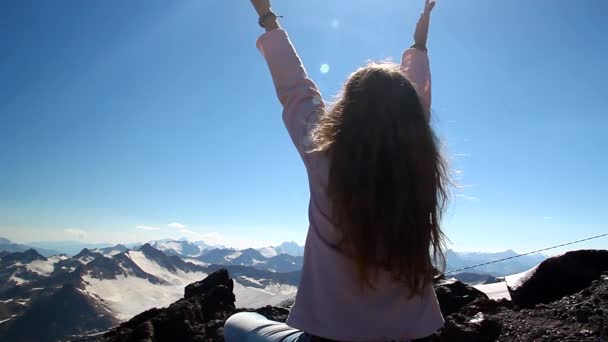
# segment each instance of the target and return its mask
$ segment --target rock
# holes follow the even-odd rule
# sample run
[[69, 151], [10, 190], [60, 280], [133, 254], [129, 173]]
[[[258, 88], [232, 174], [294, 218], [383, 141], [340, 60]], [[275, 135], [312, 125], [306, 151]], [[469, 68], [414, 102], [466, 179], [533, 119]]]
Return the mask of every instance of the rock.
[[487, 295], [480, 291], [472, 287], [454, 279], [442, 279], [436, 283], [434, 287], [441, 309], [443, 315], [446, 316], [458, 311], [466, 305], [478, 299], [488, 299]]
[[479, 315], [465, 323], [460, 323], [451, 317], [448, 317], [445, 324], [438, 337], [438, 341], [460, 341], [483, 342], [495, 341], [500, 334], [501, 328], [500, 323], [495, 318], [477, 314]]
[[[434, 285], [446, 322], [443, 328], [428, 338], [418, 340], [428, 342], [457, 341], [487, 342], [492, 341], [608, 341], [608, 278], [600, 277], [597, 281], [589, 282], [590, 286], [545, 304], [537, 304], [524, 308], [515, 306], [507, 300], [496, 301], [488, 299], [482, 292], [453, 279], [439, 278]], [[94, 340], [103, 342], [168, 341], [223, 341], [223, 326], [226, 319], [235, 312], [246, 311], [257, 312], [272, 320], [284, 322], [290, 312], [287, 308], [269, 306], [257, 309], [243, 309], [235, 310], [234, 303], [233, 283], [226, 270], [219, 270], [202, 281], [189, 285], [185, 291], [185, 298], [164, 309], [153, 309], [145, 312], [124, 323], [100, 337], [95, 336]], [[544, 287], [549, 291], [556, 283], [545, 283]]]
[[576, 311], [575, 316], [577, 321], [583, 323], [584, 323], [588, 322], [588, 318], [592, 315], [592, 310], [587, 307], [582, 307], [577, 310]]
[[511, 297], [514, 304], [523, 307], [531, 307], [540, 303], [547, 303], [578, 292], [591, 285], [592, 281], [600, 279], [603, 271], [608, 271], [608, 250], [580, 250], [566, 253], [543, 261], [531, 274], [526, 280], [516, 286], [511, 286], [510, 291]]
[[233, 280], [229, 276], [227, 269], [221, 269], [213, 273], [203, 280], [189, 285], [185, 289], [185, 293], [184, 298], [191, 298], [197, 296], [203, 295], [211, 289], [222, 285], [228, 287], [229, 291], [233, 291], [234, 285]]
[[288, 316], [290, 311], [288, 309], [281, 307], [266, 306], [261, 308], [255, 309], [238, 309], [237, 312], [245, 311], [246, 312], [256, 312], [266, 317], [267, 319], [279, 322], [286, 322]]
[[235, 297], [233, 291], [233, 283], [226, 270], [219, 270], [202, 281], [189, 285], [186, 289], [186, 297], [163, 309], [151, 309], [120, 325], [96, 340], [110, 342], [151, 341], [159, 342], [164, 341], [223, 341], [223, 325], [225, 321], [235, 310]]

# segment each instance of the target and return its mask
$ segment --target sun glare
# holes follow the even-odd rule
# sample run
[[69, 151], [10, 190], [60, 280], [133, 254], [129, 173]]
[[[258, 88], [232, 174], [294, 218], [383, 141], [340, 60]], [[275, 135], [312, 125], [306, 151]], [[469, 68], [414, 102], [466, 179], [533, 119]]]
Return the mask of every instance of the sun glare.
[[322, 64], [320, 68], [320, 72], [323, 74], [327, 74], [330, 70], [330, 68], [329, 64]]

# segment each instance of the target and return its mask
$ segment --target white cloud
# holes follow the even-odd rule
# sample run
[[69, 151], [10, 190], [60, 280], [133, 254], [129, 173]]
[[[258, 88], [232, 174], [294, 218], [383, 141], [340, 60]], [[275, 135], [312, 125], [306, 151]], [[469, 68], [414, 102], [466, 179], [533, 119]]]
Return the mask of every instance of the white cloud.
[[184, 225], [180, 223], [176, 222], [173, 222], [166, 225], [170, 228], [180, 230], [186, 228], [186, 225]]
[[458, 195], [456, 195], [456, 197], [465, 199], [466, 200], [475, 201], [479, 201], [479, 199], [477, 197], [471, 196], [460, 194]]
[[70, 228], [68, 229], [64, 229], [64, 233], [65, 233], [76, 236], [77, 238], [82, 239], [84, 238], [87, 232], [81, 229], [74, 228]]
[[157, 231], [161, 229], [158, 227], [141, 226], [136, 226], [136, 229], [141, 230]]

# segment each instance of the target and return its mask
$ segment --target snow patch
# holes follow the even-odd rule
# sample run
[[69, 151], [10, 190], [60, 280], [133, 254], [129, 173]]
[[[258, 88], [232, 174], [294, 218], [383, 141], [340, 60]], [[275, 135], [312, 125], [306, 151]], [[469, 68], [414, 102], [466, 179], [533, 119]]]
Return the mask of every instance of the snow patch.
[[240, 276], [239, 278], [248, 281], [248, 282], [256, 284], [260, 286], [264, 286], [260, 281], [253, 278], [248, 277], [244, 276]]
[[276, 256], [278, 254], [274, 247], [265, 247], [258, 250], [264, 257], [268, 258]]
[[8, 321], [9, 321], [15, 317], [16, 317], [16, 315], [12, 315], [12, 316], [6, 319], [2, 320], [0, 320], [0, 324], [4, 323]]
[[169, 241], [171, 242], [158, 243], [154, 246], [158, 249], [164, 251], [170, 250], [174, 250], [176, 252], [182, 254], [183, 248], [182, 244], [179, 242], [173, 241]]
[[67, 270], [68, 274], [69, 273], [73, 272], [76, 268], [77, 267], [70, 267], [62, 266], [61, 269], [63, 270]]
[[187, 262], [200, 266], [205, 267], [211, 265], [208, 263], [206, 263], [196, 259], [185, 258], [183, 259], [186, 263]]
[[14, 274], [12, 274], [8, 281], [10, 282], [11, 281], [15, 282], [17, 285], [21, 285], [28, 282], [28, 281], [19, 277]]
[[200, 272], [185, 272], [181, 270], [178, 270], [174, 273], [163, 267], [154, 261], [149, 259], [140, 251], [129, 251], [127, 255], [145, 272], [174, 285], [185, 286], [194, 282], [199, 281], [205, 278], [207, 274]]
[[511, 300], [511, 298], [506, 282], [497, 282], [499, 283], [486, 284], [474, 285], [473, 287], [485, 293], [489, 298], [493, 300], [497, 300], [504, 299]]
[[57, 256], [52, 256], [48, 258], [47, 257], [48, 262], [52, 264], [56, 264], [57, 262], [69, 259], [70, 258], [64, 255], [55, 255]]
[[235, 304], [237, 308], [257, 308], [269, 305], [277, 305], [282, 302], [295, 296], [297, 291], [297, 287], [291, 285], [279, 284], [271, 284], [262, 289], [244, 286], [237, 281], [234, 281], [234, 291], [236, 298], [236, 302]]
[[109, 257], [111, 257], [119, 254], [123, 252], [122, 251], [115, 249], [113, 249], [108, 252], [104, 253], [104, 256]]
[[538, 265], [528, 270], [520, 273], [507, 276], [504, 277], [507, 286], [514, 290], [518, 288], [535, 273], [537, 268], [538, 268]]
[[242, 255], [242, 253], [241, 251], [237, 251], [233, 253], [224, 257], [224, 258], [226, 261], [230, 261], [237, 258]]
[[135, 277], [126, 277], [122, 275], [114, 279], [104, 280], [93, 278], [89, 276], [83, 276], [83, 280], [85, 285], [85, 291], [89, 294], [99, 299], [106, 304], [108, 308], [118, 320], [125, 321], [140, 313], [155, 307], [159, 308], [166, 307], [183, 297], [183, 293], [185, 286], [173, 285], [156, 285], [151, 283], [146, 279]]
[[187, 285], [206, 278], [207, 274], [200, 272], [186, 272], [179, 270], [172, 272], [149, 259], [141, 251], [128, 251], [127, 256], [145, 272], [165, 281], [165, 284], [152, 284], [146, 279], [133, 276], [120, 275], [115, 279], [97, 279], [88, 275], [82, 276], [85, 283], [85, 291], [91, 295], [100, 299], [114, 315], [118, 319], [122, 321], [127, 320], [140, 313], [154, 307], [162, 308], [168, 306], [183, 297], [184, 290]]
[[54, 270], [54, 264], [47, 261], [39, 260], [35, 260], [25, 266], [28, 270], [36, 273], [42, 276], [46, 276], [48, 277]]
[[85, 265], [89, 263], [95, 259], [94, 257], [90, 256], [85, 256], [80, 258], [74, 259], [80, 262]]

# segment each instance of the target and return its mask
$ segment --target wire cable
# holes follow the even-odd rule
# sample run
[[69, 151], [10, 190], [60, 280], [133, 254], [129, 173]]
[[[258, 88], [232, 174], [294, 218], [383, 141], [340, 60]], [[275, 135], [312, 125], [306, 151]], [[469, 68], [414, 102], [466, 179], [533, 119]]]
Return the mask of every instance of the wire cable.
[[595, 239], [603, 237], [608, 236], [608, 233], [607, 233], [587, 238], [549, 247], [517, 255], [488, 262], [482, 263], [453, 270], [447, 272], [444, 274], [451, 274], [465, 270], [496, 263], [501, 262], [507, 260], [518, 258], [524, 256], [541, 252], [557, 248], [574, 244]]

